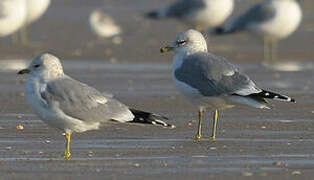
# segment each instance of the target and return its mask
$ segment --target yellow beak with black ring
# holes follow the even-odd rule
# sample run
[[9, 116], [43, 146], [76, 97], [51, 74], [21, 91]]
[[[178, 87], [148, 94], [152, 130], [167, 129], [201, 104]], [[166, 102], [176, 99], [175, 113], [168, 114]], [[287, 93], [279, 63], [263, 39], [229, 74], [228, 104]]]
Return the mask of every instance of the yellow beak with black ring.
[[29, 74], [30, 72], [30, 70], [28, 69], [24, 69], [20, 70], [17, 74], [21, 75], [25, 74]]
[[164, 47], [160, 49], [160, 53], [163, 53], [171, 51], [175, 48], [173, 47], [168, 46]]

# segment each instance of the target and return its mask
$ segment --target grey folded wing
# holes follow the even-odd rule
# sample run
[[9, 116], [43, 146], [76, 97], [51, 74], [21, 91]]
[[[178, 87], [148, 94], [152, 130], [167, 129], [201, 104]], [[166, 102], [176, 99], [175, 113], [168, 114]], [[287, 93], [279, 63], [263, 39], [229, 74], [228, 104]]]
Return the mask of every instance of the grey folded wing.
[[200, 9], [204, 8], [205, 4], [204, 4], [203, 0], [180, 0], [182, 1], [178, 1], [170, 6], [167, 10], [167, 16], [169, 17], [182, 18], [187, 15], [191, 13], [193, 13], [193, 11], [196, 11]]
[[133, 120], [133, 116], [128, 107], [116, 100], [109, 97], [106, 97], [95, 89], [68, 77], [69, 78], [64, 78], [55, 80], [48, 83], [46, 88], [41, 93], [41, 97], [46, 101], [47, 105], [52, 107], [56, 107], [68, 116], [78, 119], [82, 121], [91, 122], [102, 122], [112, 120], [116, 120], [122, 122], [130, 121]]
[[267, 1], [265, 2], [264, 2], [257, 4], [249, 9], [249, 10], [232, 21], [230, 26], [226, 29], [229, 31], [239, 31], [243, 30], [247, 28], [251, 25], [254, 25], [260, 23], [267, 22], [267, 21], [272, 19], [276, 14], [276, 11], [272, 4]]
[[207, 96], [234, 95], [233, 94], [244, 96], [254, 93], [262, 92], [250, 79], [246, 74], [240, 72], [238, 68], [231, 64], [223, 58], [212, 54], [206, 53], [199, 53], [192, 55], [188, 56], [183, 60], [183, 64], [175, 72], [175, 78], [184, 83], [198, 90], [202, 95]]

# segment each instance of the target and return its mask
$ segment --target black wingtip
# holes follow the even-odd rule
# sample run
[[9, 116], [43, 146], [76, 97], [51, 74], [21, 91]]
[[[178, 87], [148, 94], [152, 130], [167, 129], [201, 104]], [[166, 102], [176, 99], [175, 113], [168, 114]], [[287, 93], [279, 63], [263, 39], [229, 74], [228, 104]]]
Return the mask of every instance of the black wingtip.
[[217, 28], [212, 32], [215, 34], [219, 35], [223, 34], [224, 30], [224, 28], [223, 27], [219, 27]]
[[227, 33], [224, 27], [220, 26], [222, 27], [218, 27], [214, 29], [211, 31], [209, 32], [213, 35], [220, 35], [227, 34]]
[[163, 127], [172, 129], [175, 128], [175, 125], [169, 124], [161, 120], [155, 119], [156, 120], [152, 120], [151, 123], [151, 124], [156, 125], [162, 126]]
[[159, 13], [156, 11], [153, 11], [145, 13], [145, 17], [152, 19], [159, 19]]
[[261, 98], [277, 100], [287, 102], [291, 102], [295, 103], [296, 102], [295, 99], [288, 97], [290, 96], [283, 95], [276, 93], [270, 91], [262, 90], [262, 92], [249, 95], [250, 97], [255, 98], [259, 98], [259, 99]]
[[211, 33], [213, 35], [225, 35], [234, 33], [240, 31], [236, 29], [229, 29], [229, 28], [225, 26], [221, 26], [219, 27], [218, 27], [212, 30]]
[[168, 120], [168, 118], [167, 117], [152, 113], [134, 109], [130, 109], [130, 110], [133, 114], [135, 116], [132, 122], [131, 120], [130, 123], [134, 123], [149, 124], [160, 126], [167, 128], [175, 128], [175, 126], [171, 124], [169, 124], [163, 121]]

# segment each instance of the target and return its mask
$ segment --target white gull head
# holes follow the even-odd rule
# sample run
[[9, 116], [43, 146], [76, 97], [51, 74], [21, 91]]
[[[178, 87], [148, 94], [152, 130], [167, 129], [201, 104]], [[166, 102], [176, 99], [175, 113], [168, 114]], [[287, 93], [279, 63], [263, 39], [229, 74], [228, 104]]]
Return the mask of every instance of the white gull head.
[[49, 80], [64, 76], [64, 74], [61, 62], [60, 61], [58, 58], [48, 53], [43, 53], [45, 54], [40, 55], [33, 59], [27, 69], [21, 71], [27, 72], [25, 73], [30, 73], [31, 76], [41, 77], [44, 80]]
[[200, 52], [207, 52], [207, 44], [205, 39], [203, 35], [199, 32], [195, 30], [191, 29], [184, 32], [179, 33], [171, 44], [171, 45], [161, 49], [161, 52], [165, 52], [170, 51], [172, 50], [178, 54], [185, 54], [187, 55]]

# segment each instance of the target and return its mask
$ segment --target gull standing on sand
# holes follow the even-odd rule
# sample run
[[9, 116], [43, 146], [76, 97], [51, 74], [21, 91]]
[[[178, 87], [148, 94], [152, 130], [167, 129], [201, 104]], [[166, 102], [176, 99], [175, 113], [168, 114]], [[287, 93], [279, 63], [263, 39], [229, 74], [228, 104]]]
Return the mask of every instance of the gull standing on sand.
[[50, 54], [42, 54], [33, 60], [27, 69], [24, 69], [18, 72], [18, 74], [30, 74], [27, 79], [25, 90], [27, 100], [33, 111], [46, 123], [51, 126], [64, 132], [66, 139], [66, 149], [63, 157], [67, 160], [70, 159], [70, 140], [73, 132], [81, 133], [86, 131], [99, 129], [102, 124], [114, 121], [122, 123], [138, 123], [159, 125], [172, 128], [175, 127], [162, 121], [168, 119], [162, 116], [138, 110], [132, 109], [113, 98], [99, 92], [95, 89], [72, 78], [64, 74], [61, 63], [58, 58]]
[[262, 37], [264, 41], [264, 59], [266, 64], [271, 64], [276, 58], [276, 50], [277, 42], [281, 39], [285, 38], [292, 34], [299, 26], [301, 22], [302, 18], [302, 10], [298, 1], [299, 0], [265, 0], [262, 2], [257, 4], [251, 8], [243, 14], [232, 20], [224, 26], [217, 28], [213, 33], [220, 34], [228, 34], [241, 31], [248, 31]]
[[48, 8], [50, 4], [51, 0], [25, 0], [27, 9], [26, 17], [24, 25], [21, 31], [21, 39], [22, 43], [26, 44], [28, 43], [27, 34], [27, 26], [32, 23], [36, 21], [45, 13]]
[[12, 34], [19, 30], [23, 25], [25, 21], [26, 13], [26, 7], [25, 0], [1, 0], [0, 3], [0, 37], [4, 37]]
[[222, 25], [225, 21], [231, 14], [233, 10], [234, 4], [234, 0], [179, 0], [171, 5], [164, 9], [153, 11], [146, 14], [147, 17], [154, 19], [158, 19], [173, 18], [178, 19], [186, 23], [191, 25], [195, 28], [199, 30], [204, 30], [210, 28], [214, 28]]
[[257, 108], [268, 108], [266, 99], [271, 99], [289, 102], [295, 102], [295, 100], [287, 96], [264, 90], [256, 86], [254, 82], [245, 74], [239, 71], [239, 69], [234, 65], [228, 62], [225, 58], [217, 56], [208, 52], [206, 41], [201, 33], [195, 30], [189, 30], [185, 32], [179, 33], [171, 45], [161, 49], [161, 52], [165, 52], [173, 50], [176, 54], [173, 60], [173, 77], [175, 84], [179, 91], [193, 103], [199, 107], [199, 118], [198, 131], [195, 139], [198, 140], [201, 138], [201, 127], [203, 115], [203, 111], [208, 110], [214, 110], [214, 119], [211, 139], [215, 141], [216, 135], [216, 131], [218, 116], [218, 110], [223, 109], [230, 108], [236, 105], [246, 105]]

